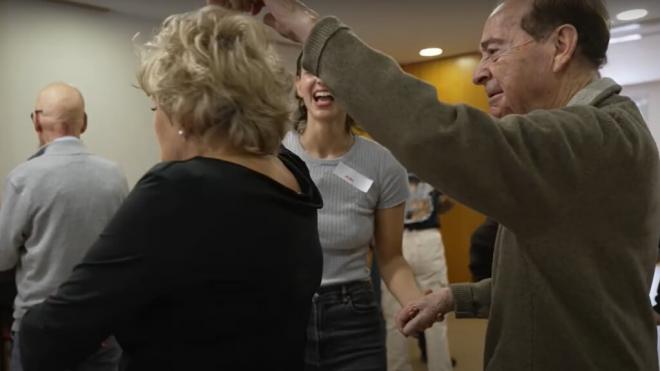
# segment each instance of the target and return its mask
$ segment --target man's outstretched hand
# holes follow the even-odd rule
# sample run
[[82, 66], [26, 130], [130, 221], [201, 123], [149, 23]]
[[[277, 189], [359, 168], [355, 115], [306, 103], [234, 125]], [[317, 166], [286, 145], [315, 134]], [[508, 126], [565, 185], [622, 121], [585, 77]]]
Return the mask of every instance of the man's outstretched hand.
[[264, 22], [283, 36], [295, 42], [304, 43], [310, 34], [319, 17], [317, 13], [300, 1], [294, 0], [206, 0], [209, 5], [220, 5], [230, 9], [248, 12], [255, 14], [259, 13], [264, 6], [267, 8], [268, 12], [264, 17]]

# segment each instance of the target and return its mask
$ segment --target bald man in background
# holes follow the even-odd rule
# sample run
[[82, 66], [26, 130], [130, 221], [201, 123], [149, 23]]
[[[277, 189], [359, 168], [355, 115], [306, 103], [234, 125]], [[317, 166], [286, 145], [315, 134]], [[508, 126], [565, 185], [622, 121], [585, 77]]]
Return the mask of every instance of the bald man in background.
[[[18, 343], [20, 321], [29, 308], [45, 300], [68, 276], [107, 224], [128, 193], [127, 181], [119, 167], [114, 163], [89, 153], [80, 139], [88, 126], [83, 96], [78, 89], [63, 83], [53, 83], [42, 89], [38, 95], [31, 117], [39, 143], [39, 150], [24, 163], [15, 168], [7, 177], [0, 212], [0, 271], [16, 268], [17, 295], [14, 302], [14, 322], [12, 328], [14, 344]], [[121, 351], [116, 342], [112, 338], [103, 343], [97, 353], [80, 364], [75, 371], [90, 370], [117, 370]], [[11, 371], [22, 371], [19, 351], [16, 345], [12, 351]]]

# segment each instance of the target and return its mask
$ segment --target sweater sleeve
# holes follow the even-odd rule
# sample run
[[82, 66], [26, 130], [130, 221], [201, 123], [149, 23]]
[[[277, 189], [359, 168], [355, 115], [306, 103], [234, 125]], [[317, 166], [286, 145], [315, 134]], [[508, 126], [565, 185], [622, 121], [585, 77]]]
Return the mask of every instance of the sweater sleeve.
[[147, 174], [136, 186], [112, 220], [80, 264], [76, 266], [71, 276], [58, 288], [57, 292], [41, 304], [35, 306], [23, 317], [19, 339], [24, 371], [57, 371], [69, 369], [95, 351], [117, 326], [160, 295], [176, 286], [174, 275], [168, 270], [175, 258], [176, 246], [185, 246], [193, 232], [181, 234], [180, 215], [189, 215], [180, 193], [175, 191], [174, 187], [161, 177]]
[[491, 296], [491, 279], [490, 278], [474, 283], [462, 283], [450, 285], [454, 298], [455, 306], [455, 313], [457, 318], [487, 318], [490, 310]]
[[[347, 109], [350, 115], [363, 125], [372, 136], [389, 149], [407, 168], [455, 199], [499, 221], [519, 235], [537, 233], [559, 219], [580, 195], [575, 192], [584, 181], [594, 182], [589, 176], [607, 174], [602, 148], [608, 139], [617, 143], [606, 143], [612, 152], [608, 158], [617, 161], [617, 155], [634, 153], [635, 145], [649, 146], [635, 141], [644, 125], [618, 125], [612, 115], [594, 106], [573, 106], [555, 110], [540, 110], [524, 115], [512, 115], [497, 119], [477, 109], [464, 105], [449, 105], [438, 101], [436, 88], [404, 72], [394, 60], [369, 47], [334, 17], [326, 17], [318, 22], [304, 47], [303, 67], [322, 79]], [[609, 135], [621, 130], [630, 131], [622, 135]]]

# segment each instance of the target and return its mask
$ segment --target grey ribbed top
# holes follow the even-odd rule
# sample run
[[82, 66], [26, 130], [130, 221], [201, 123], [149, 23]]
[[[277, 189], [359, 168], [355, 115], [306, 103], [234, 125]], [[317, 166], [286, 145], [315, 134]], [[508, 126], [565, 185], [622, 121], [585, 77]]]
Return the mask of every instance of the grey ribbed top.
[[[408, 195], [407, 172], [386, 148], [369, 139], [357, 137], [354, 144], [346, 154], [339, 158], [330, 160], [322, 160], [310, 157], [300, 143], [300, 138], [297, 133], [289, 132], [283, 142], [286, 147], [304, 160], [308, 167], [312, 178], [322, 194], [324, 205], [318, 215], [319, 233], [324, 256], [322, 285], [369, 279], [369, 268], [367, 264], [368, 249], [374, 233], [374, 218], [376, 210], [394, 207], [405, 201]], [[366, 193], [334, 173], [338, 167], [346, 166], [374, 182]]]

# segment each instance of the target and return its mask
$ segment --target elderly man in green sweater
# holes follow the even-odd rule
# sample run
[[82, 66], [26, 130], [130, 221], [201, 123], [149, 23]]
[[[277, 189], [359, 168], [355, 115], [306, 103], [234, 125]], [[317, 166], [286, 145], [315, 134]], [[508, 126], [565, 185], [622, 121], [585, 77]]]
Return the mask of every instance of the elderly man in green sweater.
[[[599, 76], [598, 69], [604, 63], [609, 39], [608, 16], [602, 0], [508, 0], [496, 8], [485, 24], [480, 47], [483, 57], [475, 72], [474, 82], [484, 86], [489, 98], [491, 116], [469, 106], [438, 103], [435, 88], [404, 73], [395, 61], [365, 45], [348, 27], [332, 16], [323, 18], [300, 2], [291, 0], [263, 0], [269, 12], [264, 21], [286, 36], [303, 43], [303, 67], [323, 80], [350, 114], [409, 168], [447, 194], [499, 221], [492, 279], [440, 289], [401, 311], [396, 318], [405, 334], [417, 333], [452, 310], [459, 317], [489, 317], [484, 368], [491, 371], [544, 370], [614, 370], [657, 370], [656, 333], [648, 295], [660, 231], [658, 155], [655, 143], [634, 102], [619, 94], [622, 88], [613, 81]], [[246, 1], [246, 9], [259, 10], [259, 2]]]

